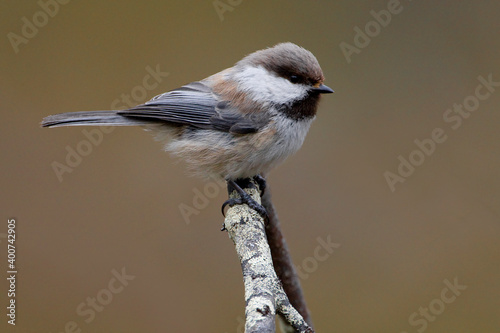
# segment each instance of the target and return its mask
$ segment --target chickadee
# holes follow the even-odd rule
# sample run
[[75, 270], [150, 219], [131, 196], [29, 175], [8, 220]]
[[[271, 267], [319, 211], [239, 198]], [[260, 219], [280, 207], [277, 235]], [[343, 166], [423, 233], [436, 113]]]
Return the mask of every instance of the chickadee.
[[77, 126], [142, 126], [154, 132], [159, 140], [164, 141], [166, 150], [186, 161], [189, 169], [198, 176], [222, 178], [240, 194], [241, 200], [227, 200], [223, 206], [245, 202], [264, 216], [265, 209], [248, 196], [235, 181], [255, 177], [262, 184], [262, 176], [300, 148], [315, 116], [321, 93], [333, 93], [332, 89], [323, 84], [324, 77], [318, 61], [312, 53], [292, 43], [282, 43], [273, 47], [257, 51], [245, 57], [233, 66], [200, 81], [190, 83], [179, 88], [159, 95], [145, 103], [126, 110], [69, 112], [45, 117], [42, 122], [42, 127]]

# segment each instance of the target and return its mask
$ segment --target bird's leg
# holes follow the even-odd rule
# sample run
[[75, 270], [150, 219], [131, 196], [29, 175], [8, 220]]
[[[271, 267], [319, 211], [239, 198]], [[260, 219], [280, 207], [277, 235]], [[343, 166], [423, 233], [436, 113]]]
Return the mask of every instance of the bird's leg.
[[259, 184], [260, 196], [262, 197], [264, 194], [267, 187], [267, 182], [265, 178], [261, 175], [257, 175], [252, 178], [257, 182], [258, 186]]
[[[225, 217], [225, 208], [228, 204], [231, 207], [238, 204], [242, 204], [243, 202], [244, 201], [240, 198], [230, 198], [224, 202], [221, 208], [222, 215]], [[227, 188], [228, 194], [232, 193], [235, 189], [230, 183], [231, 182], [227, 181]]]
[[[227, 205], [232, 206], [245, 203], [252, 209], [254, 210], [262, 217], [267, 221], [268, 217], [267, 212], [264, 207], [251, 198], [249, 194], [242, 189], [253, 186], [249, 178], [244, 179], [238, 179], [235, 181], [231, 180], [227, 180], [228, 188], [228, 194], [235, 190], [240, 196], [241, 198], [229, 199], [223, 203], [222, 208], [222, 212], [224, 216], [224, 210]], [[262, 179], [256, 180], [261, 188], [260, 184], [263, 180], [263, 184], [265, 184], [265, 180], [261, 177]]]

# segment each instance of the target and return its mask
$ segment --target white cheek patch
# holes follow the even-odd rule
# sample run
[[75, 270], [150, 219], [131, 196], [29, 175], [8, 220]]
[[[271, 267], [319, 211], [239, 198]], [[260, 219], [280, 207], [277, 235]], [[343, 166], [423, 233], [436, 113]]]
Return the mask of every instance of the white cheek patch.
[[288, 104], [305, 97], [308, 92], [308, 87], [302, 84], [293, 84], [287, 79], [270, 74], [264, 67], [245, 66], [241, 71], [236, 71], [233, 78], [235, 79], [238, 84], [239, 89], [250, 95], [251, 98], [257, 102], [264, 103], [272, 102], [278, 104]]

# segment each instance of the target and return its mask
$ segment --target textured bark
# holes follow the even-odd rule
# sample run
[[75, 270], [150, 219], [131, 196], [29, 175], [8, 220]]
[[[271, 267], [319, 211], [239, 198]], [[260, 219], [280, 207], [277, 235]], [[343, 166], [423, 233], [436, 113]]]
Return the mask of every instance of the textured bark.
[[[245, 290], [246, 316], [245, 333], [260, 332], [275, 332], [275, 314], [280, 314], [289, 325], [297, 332], [312, 333], [313, 329], [308, 325], [298, 311], [291, 305], [279, 279], [274, 269], [272, 258], [266, 235], [263, 218], [245, 204], [232, 206], [227, 212], [224, 225], [235, 246], [241, 265]], [[244, 190], [250, 194], [255, 201], [260, 203], [259, 191], [254, 188], [249, 188]], [[229, 197], [238, 198], [237, 192], [232, 192]]]

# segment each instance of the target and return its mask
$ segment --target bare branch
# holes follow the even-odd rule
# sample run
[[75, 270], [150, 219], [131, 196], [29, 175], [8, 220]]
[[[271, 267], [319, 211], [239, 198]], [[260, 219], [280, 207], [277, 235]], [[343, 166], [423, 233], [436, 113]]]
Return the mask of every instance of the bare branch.
[[[246, 313], [245, 333], [262, 332], [275, 332], [275, 313], [282, 315], [291, 326], [298, 332], [310, 333], [314, 332], [290, 303], [274, 270], [271, 254], [265, 233], [264, 222], [262, 218], [245, 204], [233, 206], [229, 209], [224, 223], [230, 237], [233, 241], [241, 264], [245, 289]], [[257, 184], [252, 181], [255, 188], [244, 189], [256, 202], [260, 203], [260, 197]], [[238, 198], [237, 192], [230, 193], [230, 198]]]
[[[268, 186], [262, 198], [262, 203], [268, 214], [269, 222], [265, 229], [272, 256], [274, 266], [278, 277], [283, 284], [283, 288], [291, 303], [303, 317], [308, 324], [313, 328], [312, 320], [301, 288], [300, 281], [291, 258], [285, 238], [282, 232], [279, 220], [275, 209], [271, 199], [271, 193]], [[287, 330], [284, 326], [283, 330]]]

